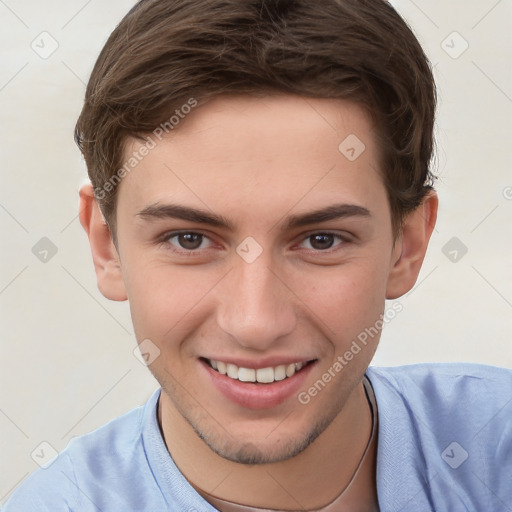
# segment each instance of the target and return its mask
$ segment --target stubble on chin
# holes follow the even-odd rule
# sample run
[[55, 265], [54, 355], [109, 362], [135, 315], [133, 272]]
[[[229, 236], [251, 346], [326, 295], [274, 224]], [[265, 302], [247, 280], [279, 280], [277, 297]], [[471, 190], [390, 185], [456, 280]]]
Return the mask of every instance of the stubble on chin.
[[212, 451], [221, 457], [232, 462], [247, 465], [259, 465], [277, 463], [293, 458], [305, 450], [323, 433], [336, 417], [337, 412], [324, 416], [304, 432], [297, 433], [293, 436], [279, 434], [279, 426], [259, 440], [253, 438], [249, 440], [245, 439], [239, 440], [226, 429], [221, 428], [210, 416], [209, 421], [213, 422], [208, 427], [208, 418], [201, 418], [193, 419], [194, 414], [186, 413], [178, 409], [180, 413], [196, 434]]

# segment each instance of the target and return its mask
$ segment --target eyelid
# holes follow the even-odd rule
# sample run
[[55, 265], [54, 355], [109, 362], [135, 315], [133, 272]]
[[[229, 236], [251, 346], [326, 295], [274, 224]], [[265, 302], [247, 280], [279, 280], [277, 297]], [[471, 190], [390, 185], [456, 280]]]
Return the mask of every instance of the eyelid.
[[199, 229], [183, 229], [181, 230], [175, 230], [166, 232], [157, 238], [157, 242], [163, 245], [171, 246], [172, 247], [171, 251], [178, 254], [185, 254], [187, 255], [200, 254], [206, 250], [210, 249], [211, 247], [204, 249], [199, 249], [189, 250], [182, 248], [181, 249], [171, 244], [170, 239], [174, 238], [182, 234], [194, 234], [199, 235], [208, 240], [211, 244], [215, 243], [209, 235], [205, 232]]
[[328, 254], [337, 250], [338, 247], [344, 245], [345, 243], [349, 243], [353, 241], [347, 232], [347, 234], [343, 234], [330, 230], [320, 230], [316, 229], [318, 230], [313, 230], [305, 234], [301, 235], [301, 240], [300, 238], [299, 244], [303, 243], [314, 235], [327, 235], [332, 236], [337, 238], [341, 241], [333, 247], [324, 250], [314, 249], [306, 249], [307, 251], [312, 252], [316, 254]]
[[[200, 229], [184, 229], [178, 230], [169, 231], [158, 237], [158, 243], [172, 247], [170, 250], [176, 254], [189, 255], [199, 255], [213, 247], [211, 246], [204, 249], [194, 249], [188, 250], [183, 248], [181, 249], [171, 244], [169, 240], [181, 234], [197, 234], [208, 240], [212, 244], [216, 244], [209, 234]], [[325, 235], [332, 236], [338, 239], [340, 242], [333, 247], [323, 250], [311, 248], [312, 249], [304, 249], [308, 252], [320, 255], [323, 254], [329, 254], [336, 251], [341, 246], [352, 241], [349, 234], [343, 234], [330, 230], [319, 230], [317, 229], [301, 234], [297, 245], [301, 245], [314, 235]]]

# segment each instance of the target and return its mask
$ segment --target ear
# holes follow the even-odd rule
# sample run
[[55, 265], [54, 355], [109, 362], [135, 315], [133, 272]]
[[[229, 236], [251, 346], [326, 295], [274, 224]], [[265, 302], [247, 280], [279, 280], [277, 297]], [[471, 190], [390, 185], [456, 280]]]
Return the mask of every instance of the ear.
[[412, 212], [405, 218], [402, 232], [393, 249], [393, 265], [389, 274], [386, 292], [386, 299], [396, 299], [411, 290], [417, 279], [424, 259], [429, 241], [437, 219], [438, 203], [438, 196], [434, 191], [430, 191], [423, 201], [421, 205]]
[[127, 299], [127, 296], [122, 276], [119, 256], [112, 239], [110, 231], [101, 212], [94, 194], [92, 184], [88, 183], [81, 186], [79, 194], [80, 196], [79, 219], [81, 224], [88, 236], [97, 278], [98, 288], [105, 297], [111, 300], [118, 301], [123, 301]]

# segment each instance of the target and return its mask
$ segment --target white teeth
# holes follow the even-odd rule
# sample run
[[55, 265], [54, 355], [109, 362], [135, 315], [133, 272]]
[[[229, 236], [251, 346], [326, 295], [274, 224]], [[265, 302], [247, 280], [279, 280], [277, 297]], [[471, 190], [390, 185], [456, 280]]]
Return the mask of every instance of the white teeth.
[[238, 380], [245, 382], [255, 382], [256, 380], [256, 370], [252, 369], [244, 368], [239, 368], [238, 371]]
[[[215, 362], [217, 365], [217, 369], [219, 372], [220, 373], [224, 375], [227, 373], [227, 368], [225, 363], [220, 361], [215, 361]], [[210, 360], [210, 362], [211, 364], [212, 360]], [[213, 368], [213, 365], [212, 366]]]
[[230, 378], [237, 379], [238, 379], [238, 372], [239, 374], [238, 368], [236, 365], [228, 363], [227, 366], [227, 374]]
[[286, 366], [284, 365], [280, 365], [274, 369], [274, 379], [277, 381], [284, 380], [286, 377]]
[[274, 370], [271, 366], [267, 368], [259, 369], [256, 372], [256, 378], [257, 382], [262, 383], [270, 383], [274, 381]]
[[280, 365], [276, 367], [270, 367], [254, 369], [239, 367], [231, 363], [225, 363], [221, 361], [212, 360], [208, 360], [211, 367], [220, 373], [233, 379], [246, 382], [271, 383], [275, 381], [281, 381], [292, 376], [299, 371], [305, 366], [306, 362], [299, 362], [286, 365]]

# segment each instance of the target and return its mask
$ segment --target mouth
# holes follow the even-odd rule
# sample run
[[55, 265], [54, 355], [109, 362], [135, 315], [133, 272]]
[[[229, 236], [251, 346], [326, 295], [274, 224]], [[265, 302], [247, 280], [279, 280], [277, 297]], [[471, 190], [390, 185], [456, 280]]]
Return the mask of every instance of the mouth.
[[299, 361], [292, 363], [273, 366], [269, 366], [262, 368], [250, 368], [240, 367], [234, 364], [211, 359], [202, 358], [203, 361], [219, 374], [227, 376], [228, 378], [242, 382], [251, 383], [270, 384], [288, 379], [292, 377], [297, 373], [310, 364], [316, 360], [303, 361]]
[[274, 361], [281, 364], [272, 367], [267, 361], [259, 367], [249, 368], [246, 361], [246, 366], [239, 366], [233, 363], [201, 357], [199, 360], [206, 376], [215, 389], [232, 403], [247, 409], [259, 410], [272, 408], [280, 405], [292, 399], [305, 384], [311, 372], [318, 360], [305, 360], [293, 362]]

